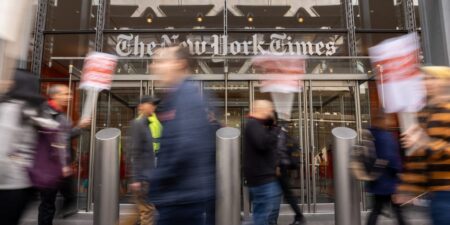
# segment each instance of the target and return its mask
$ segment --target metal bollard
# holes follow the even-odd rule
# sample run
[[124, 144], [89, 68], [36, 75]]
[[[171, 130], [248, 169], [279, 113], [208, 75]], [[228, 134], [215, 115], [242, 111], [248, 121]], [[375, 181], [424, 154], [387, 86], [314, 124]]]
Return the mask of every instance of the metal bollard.
[[216, 133], [216, 167], [217, 171], [216, 172], [217, 181], [216, 190], [217, 195], [216, 200], [216, 225], [239, 225], [241, 222], [241, 177], [240, 173], [241, 169], [240, 156], [240, 132], [238, 129], [229, 127], [219, 129]]
[[352, 129], [344, 127], [337, 127], [332, 130], [334, 144], [333, 142], [334, 175], [335, 203], [335, 225], [361, 225], [360, 199], [359, 186], [357, 181], [352, 176], [349, 169], [350, 155], [350, 151], [356, 141], [357, 133]]
[[96, 133], [95, 163], [94, 170], [94, 225], [113, 225], [118, 223], [119, 219], [119, 185], [120, 145], [121, 130], [114, 128], [106, 128]]

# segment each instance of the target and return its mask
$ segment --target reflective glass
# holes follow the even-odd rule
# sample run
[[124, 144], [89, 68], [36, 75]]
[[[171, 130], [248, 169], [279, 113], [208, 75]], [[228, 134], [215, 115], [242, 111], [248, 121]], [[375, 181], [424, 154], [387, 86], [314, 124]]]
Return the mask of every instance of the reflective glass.
[[46, 30], [93, 30], [96, 25], [96, 21], [98, 4], [99, 0], [48, 0], [46, 22]]
[[94, 35], [87, 35], [83, 34], [73, 35], [62, 35], [46, 35], [45, 37], [41, 71], [41, 77], [68, 77], [70, 68], [72, 64], [72, 72], [76, 75], [80, 75], [81, 73], [83, 62], [83, 58], [79, 57], [85, 57], [87, 53], [94, 49]]
[[106, 29], [165, 29], [188, 28], [198, 29], [207, 28], [223, 28], [223, 16], [224, 0], [188, 0], [178, 1], [164, 0], [160, 1], [146, 0], [108, 0], [106, 24]]
[[352, 0], [356, 28], [369, 29], [386, 29], [401, 30], [405, 29], [405, 14], [404, 1], [400, 0], [382, 0], [384, 1], [376, 0]]
[[279, 29], [288, 28], [319, 28], [323, 29], [340, 28], [345, 28], [345, 14], [343, 5], [340, 0], [272, 0], [268, 1], [252, 0], [234, 0], [228, 1], [228, 25], [232, 28], [275, 28]]

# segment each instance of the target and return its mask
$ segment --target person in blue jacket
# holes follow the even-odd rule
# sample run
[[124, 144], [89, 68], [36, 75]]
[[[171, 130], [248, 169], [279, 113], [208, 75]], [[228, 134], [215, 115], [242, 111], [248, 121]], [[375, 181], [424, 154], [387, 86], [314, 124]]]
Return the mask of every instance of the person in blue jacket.
[[400, 205], [392, 201], [392, 197], [396, 192], [397, 186], [400, 181], [398, 175], [401, 171], [402, 165], [400, 154], [400, 145], [397, 138], [395, 136], [392, 131], [389, 131], [389, 117], [381, 113], [375, 116], [371, 128], [369, 129], [374, 139], [374, 143], [378, 160], [379, 159], [385, 160], [388, 162], [386, 166], [382, 171], [382, 174], [375, 180], [368, 183], [368, 191], [373, 194], [374, 200], [373, 210], [371, 212], [368, 218], [367, 225], [376, 225], [378, 217], [381, 214], [383, 207], [391, 205], [397, 219], [398, 225], [405, 225], [406, 223], [404, 219]]
[[206, 110], [207, 106], [203, 100], [199, 88], [189, 81], [190, 71], [190, 56], [187, 48], [179, 46], [156, 49], [151, 66], [152, 73], [162, 76], [163, 85], [170, 88], [163, 98], [160, 104], [161, 108], [157, 114], [164, 128], [160, 142], [157, 167], [152, 172], [150, 178], [150, 184], [149, 199], [157, 208], [159, 215], [157, 225], [173, 225], [177, 224], [190, 225], [204, 225], [206, 208], [214, 197], [215, 165], [215, 143], [212, 135], [213, 131], [208, 119]]

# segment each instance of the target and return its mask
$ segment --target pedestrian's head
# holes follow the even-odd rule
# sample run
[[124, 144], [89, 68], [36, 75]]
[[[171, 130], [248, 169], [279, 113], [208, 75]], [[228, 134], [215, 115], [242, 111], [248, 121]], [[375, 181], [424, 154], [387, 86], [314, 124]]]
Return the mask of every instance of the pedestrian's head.
[[430, 99], [431, 98], [441, 98], [445, 97], [446, 98], [450, 97], [450, 67], [442, 66], [426, 66], [421, 68], [426, 74], [425, 81], [425, 85], [427, 93]]
[[190, 75], [191, 59], [188, 48], [181, 45], [176, 46], [156, 49], [155, 54], [154, 53], [150, 67], [152, 74], [158, 75], [162, 77], [162, 82], [166, 85], [170, 86], [174, 86], [179, 83]]
[[51, 100], [60, 107], [67, 107], [72, 97], [69, 90], [68, 86], [60, 84], [51, 85], [47, 92], [47, 94], [50, 100]]
[[274, 108], [272, 102], [267, 100], [256, 100], [253, 105], [253, 107], [251, 115], [256, 118], [261, 119], [269, 119], [274, 117]]
[[144, 96], [140, 99], [139, 106], [139, 111], [142, 115], [147, 117], [153, 114], [155, 111], [157, 105], [160, 101], [159, 99], [149, 96]]
[[24, 70], [16, 70], [12, 83], [10, 84], [10, 88], [3, 98], [8, 99], [8, 98], [22, 100], [33, 106], [38, 106], [44, 102], [45, 100], [40, 93], [39, 88], [39, 82], [37, 76], [34, 75]]

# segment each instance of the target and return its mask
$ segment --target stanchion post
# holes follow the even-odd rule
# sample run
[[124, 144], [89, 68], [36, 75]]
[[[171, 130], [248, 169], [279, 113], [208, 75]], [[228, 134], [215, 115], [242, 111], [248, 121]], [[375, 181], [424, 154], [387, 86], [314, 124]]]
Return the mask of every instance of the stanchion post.
[[216, 192], [216, 225], [237, 225], [241, 224], [241, 185], [240, 140], [240, 132], [238, 129], [229, 127], [219, 129], [216, 133]]
[[116, 128], [106, 128], [96, 133], [96, 142], [94, 180], [94, 225], [113, 225], [118, 223], [119, 219], [119, 174], [120, 152], [120, 143], [121, 131]]
[[352, 176], [349, 169], [350, 155], [351, 148], [352, 148], [356, 141], [357, 133], [352, 129], [345, 127], [337, 127], [332, 130], [333, 138], [333, 166], [335, 197], [335, 225], [360, 225], [361, 223], [359, 187], [358, 183]]

